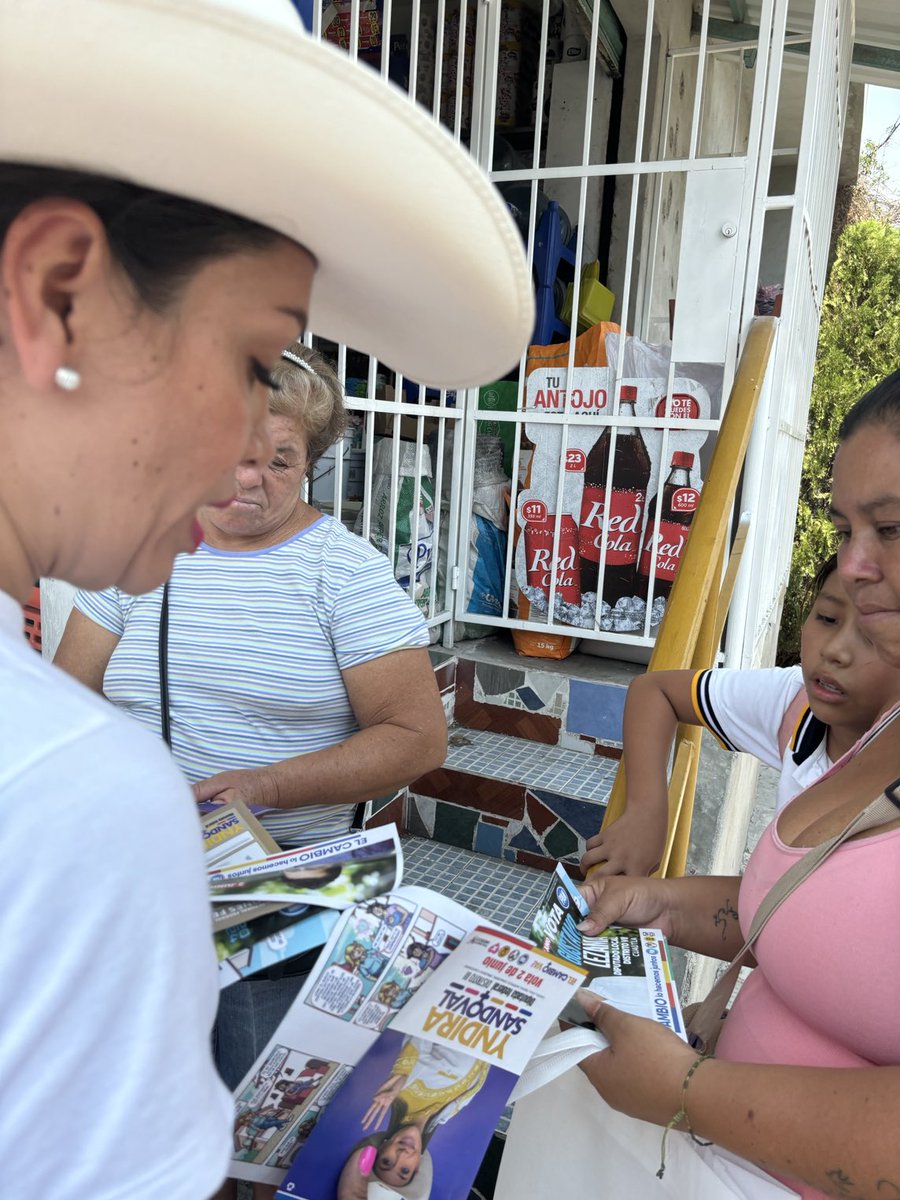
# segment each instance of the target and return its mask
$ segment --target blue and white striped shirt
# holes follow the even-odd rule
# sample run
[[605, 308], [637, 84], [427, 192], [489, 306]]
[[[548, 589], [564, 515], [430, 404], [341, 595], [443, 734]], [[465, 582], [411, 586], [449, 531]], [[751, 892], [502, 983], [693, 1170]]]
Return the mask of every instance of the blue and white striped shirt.
[[[388, 559], [333, 518], [325, 515], [290, 540], [258, 551], [222, 551], [203, 544], [194, 555], [177, 558], [170, 583], [168, 636], [170, 716], [173, 754], [192, 783], [222, 771], [261, 766], [342, 742], [358, 729], [340, 672], [401, 649], [428, 646], [428, 631], [420, 612], [394, 580]], [[160, 733], [158, 637], [162, 589], [136, 598], [111, 588], [99, 593], [79, 592], [74, 604], [85, 616], [120, 637], [104, 676], [104, 692], [113, 703]], [[264, 824], [279, 844], [289, 846], [339, 834], [348, 829], [354, 806], [310, 805], [266, 816]]]

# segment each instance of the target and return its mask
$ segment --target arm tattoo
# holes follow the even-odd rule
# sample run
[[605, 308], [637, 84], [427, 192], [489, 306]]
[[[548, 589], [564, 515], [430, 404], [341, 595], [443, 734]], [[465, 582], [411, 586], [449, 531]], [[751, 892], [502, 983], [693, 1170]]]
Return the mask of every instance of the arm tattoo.
[[[858, 1190], [854, 1181], [846, 1172], [839, 1168], [834, 1168], [825, 1172], [825, 1177], [829, 1182], [829, 1186], [825, 1189], [828, 1195], [853, 1200], [870, 1200], [869, 1194]], [[883, 1178], [877, 1181], [874, 1196], [880, 1200], [900, 1200], [900, 1186], [889, 1180]]]
[[833, 1168], [825, 1172], [825, 1177], [829, 1181], [828, 1194], [839, 1197], [857, 1198], [855, 1200], [863, 1200], [855, 1193], [853, 1180], [841, 1168]]
[[729, 899], [726, 899], [724, 905], [718, 909], [713, 918], [714, 924], [717, 928], [721, 928], [721, 935], [723, 942], [727, 939], [729, 919], [737, 922], [739, 918], [739, 914], [732, 905]]

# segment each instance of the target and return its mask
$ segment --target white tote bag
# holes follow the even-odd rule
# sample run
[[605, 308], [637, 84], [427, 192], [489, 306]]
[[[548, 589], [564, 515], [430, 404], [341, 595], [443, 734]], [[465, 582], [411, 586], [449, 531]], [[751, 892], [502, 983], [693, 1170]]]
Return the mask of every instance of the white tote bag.
[[658, 1179], [662, 1128], [624, 1115], [606, 1105], [581, 1071], [573, 1067], [544, 1086], [516, 1101], [493, 1200], [531, 1200], [546, 1197], [555, 1200], [730, 1200], [786, 1200], [799, 1195], [755, 1167], [714, 1148], [699, 1147], [685, 1134], [672, 1131], [668, 1137], [664, 1177]]

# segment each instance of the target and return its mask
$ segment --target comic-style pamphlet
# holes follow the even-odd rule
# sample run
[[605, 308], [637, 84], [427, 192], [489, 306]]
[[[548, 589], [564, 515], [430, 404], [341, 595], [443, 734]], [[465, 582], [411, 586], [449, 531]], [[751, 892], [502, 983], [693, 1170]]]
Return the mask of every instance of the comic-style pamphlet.
[[[349, 1177], [374, 1156], [356, 1143], [388, 1141], [392, 1103], [380, 1092], [400, 1054], [412, 1066], [402, 1104], [415, 1094], [425, 1106], [419, 1114], [426, 1139], [438, 1138], [425, 1161], [446, 1180], [431, 1189], [432, 1200], [468, 1195], [468, 1186], [509, 1094], [529, 1055], [585, 973], [513, 936], [479, 926], [479, 919], [463, 907], [424, 888], [404, 887], [344, 912], [294, 1004], [235, 1094], [234, 1158], [229, 1173], [236, 1177], [279, 1185], [293, 1163], [292, 1175], [284, 1181], [285, 1196], [332, 1196], [349, 1158], [355, 1158]], [[453, 1162], [463, 1141], [467, 1146], [465, 1187]], [[446, 1100], [435, 1109], [434, 1083], [446, 1079]], [[298, 1188], [296, 1170], [319, 1181]], [[322, 1156], [327, 1157], [330, 1183], [324, 1183]], [[376, 1162], [369, 1173], [391, 1175]], [[328, 1105], [340, 1088], [340, 1101], [331, 1111]]]
[[234, 905], [238, 898], [278, 903], [280, 911], [239, 923], [216, 935], [222, 987], [325, 942], [293, 1005], [236, 1091], [231, 1177], [279, 1186], [281, 1200], [374, 1200], [394, 1195], [433, 1200], [466, 1200], [478, 1165], [519, 1077], [556, 1018], [584, 1025], [585, 1015], [573, 996], [587, 980], [617, 1007], [662, 1022], [684, 1038], [682, 1018], [669, 967], [668, 948], [660, 930], [612, 928], [593, 938], [576, 929], [586, 912], [580, 892], [560, 866], [533, 921], [532, 941], [488, 926], [471, 911], [428, 889], [402, 886], [402, 855], [396, 830], [390, 825], [211, 874], [210, 889], [214, 905]]
[[[279, 1185], [299, 1146], [304, 1142], [330, 1099], [398, 1011], [422, 987], [477, 923], [477, 918], [461, 906], [422, 888], [406, 887], [353, 907], [341, 915], [321, 954], [292, 1007], [235, 1093], [234, 1159], [228, 1172], [234, 1177]], [[296, 1080], [314, 1079], [314, 1086], [292, 1086]]]
[[407, 1196], [417, 1180], [416, 1194], [435, 1200], [466, 1200], [481, 1159], [515, 1083], [547, 1029], [584, 978], [584, 972], [510, 934], [480, 924], [468, 933], [459, 948], [440, 965], [369, 1048], [342, 1085], [337, 1102], [328, 1106], [294, 1160], [278, 1194], [281, 1200], [365, 1200], [372, 1188], [379, 1196]]
[[[558, 864], [545, 897], [534, 915], [531, 936], [537, 945], [567, 961], [583, 968], [588, 974], [587, 986], [601, 994], [609, 1004], [639, 1016], [652, 1018], [685, 1039], [684, 1023], [672, 973], [667, 941], [660, 930], [649, 928], [635, 929], [613, 926], [594, 937], [580, 933], [576, 926], [588, 913], [581, 894], [562, 866]], [[576, 1003], [569, 1004], [561, 1014], [561, 1020], [593, 1028], [583, 1009]]]

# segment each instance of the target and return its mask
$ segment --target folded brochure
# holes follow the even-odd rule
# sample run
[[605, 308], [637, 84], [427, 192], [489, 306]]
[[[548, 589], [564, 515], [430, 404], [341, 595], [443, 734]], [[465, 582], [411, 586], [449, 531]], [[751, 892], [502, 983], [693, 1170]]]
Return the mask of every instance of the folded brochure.
[[[613, 926], [596, 935], [586, 936], [576, 927], [589, 912], [577, 887], [561, 865], [557, 865], [546, 894], [533, 917], [531, 936], [536, 945], [587, 971], [587, 986], [615, 1007], [636, 1015], [654, 1019], [685, 1039], [684, 1023], [672, 973], [668, 944], [661, 930], [650, 928], [637, 929]], [[592, 1025], [583, 1009], [576, 1002], [568, 1005], [560, 1016], [562, 1021], [587, 1026]]]
[[[236, 1091], [233, 1176], [282, 1186], [285, 1196], [333, 1197], [343, 1175], [340, 1193], [350, 1195], [363, 1179], [391, 1191], [391, 1147], [403, 1144], [435, 1178], [429, 1194], [436, 1200], [466, 1197], [484, 1148], [521, 1070], [562, 1006], [584, 978], [584, 972], [535, 948], [520, 937], [487, 926], [465, 908], [424, 888], [403, 887], [342, 914], [315, 966], [281, 1025]], [[403, 1106], [409, 1120], [396, 1125]]]
[[495, 1127], [521, 1072], [559, 1011], [584, 978], [582, 972], [513, 935], [486, 925], [478, 925], [399, 1013], [352, 1070], [335, 1103], [329, 1105], [294, 1160], [278, 1193], [279, 1199], [328, 1200], [367, 1200], [371, 1196], [426, 1196], [433, 1200], [465, 1200]]
[[[220, 988], [323, 945], [337, 918], [326, 909], [345, 908], [352, 903], [371, 899], [402, 878], [402, 854], [396, 828], [392, 825], [369, 831], [354, 831], [299, 850], [281, 851], [231, 869], [210, 871], [210, 890], [213, 907], [214, 938], [219, 962]], [[258, 903], [258, 896], [271, 896], [272, 888], [285, 890], [274, 903]], [[252, 897], [250, 904], [223, 897], [241, 894]], [[259, 891], [261, 879], [268, 890]]]

